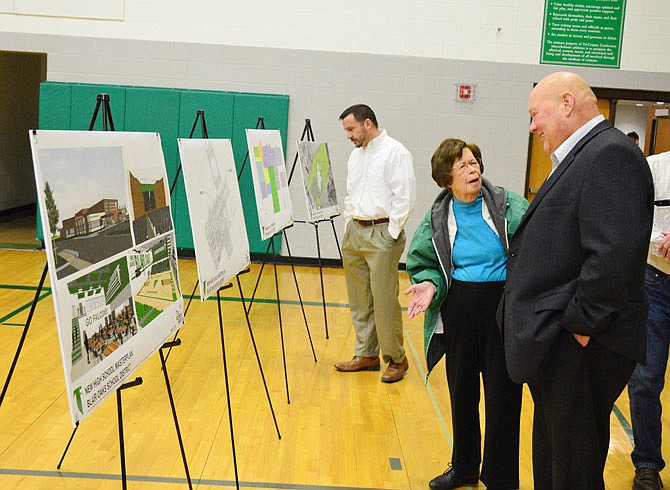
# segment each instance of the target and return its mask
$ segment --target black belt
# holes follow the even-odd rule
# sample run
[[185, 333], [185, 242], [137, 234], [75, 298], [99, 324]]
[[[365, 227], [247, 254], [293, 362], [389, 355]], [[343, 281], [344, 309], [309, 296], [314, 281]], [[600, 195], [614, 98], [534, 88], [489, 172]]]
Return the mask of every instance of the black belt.
[[655, 206], [660, 207], [665, 207], [670, 206], [670, 199], [665, 199], [667, 200], [660, 200], [654, 201]]
[[372, 226], [378, 224], [384, 223], [388, 223], [389, 222], [389, 218], [382, 218], [367, 220], [360, 219], [354, 218], [353, 220], [362, 226]]

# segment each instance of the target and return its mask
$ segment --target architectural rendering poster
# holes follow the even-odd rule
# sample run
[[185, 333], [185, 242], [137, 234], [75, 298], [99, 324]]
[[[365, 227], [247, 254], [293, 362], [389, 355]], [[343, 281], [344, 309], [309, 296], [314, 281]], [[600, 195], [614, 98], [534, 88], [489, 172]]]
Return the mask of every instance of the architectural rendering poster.
[[329, 155], [327, 143], [323, 142], [299, 141], [297, 143], [301, 174], [305, 192], [308, 216], [308, 221], [312, 223], [330, 218], [339, 214], [336, 192]]
[[156, 133], [96, 132], [74, 131], [32, 131], [30, 136], [40, 209], [69, 403], [73, 425], [84, 419], [108, 396], [116, 389], [183, 324], [183, 302], [178, 280], [176, 248], [160, 136]]
[[193, 235], [200, 289], [201, 300], [204, 301], [250, 264], [250, 252], [236, 172], [231, 140], [223, 139], [179, 139], [178, 141]]
[[279, 130], [263, 130], [247, 129], [246, 133], [249, 155], [249, 161], [251, 165], [259, 220], [261, 239], [264, 240], [271, 237], [293, 223], [292, 210], [288, 186], [288, 181], [281, 138]]

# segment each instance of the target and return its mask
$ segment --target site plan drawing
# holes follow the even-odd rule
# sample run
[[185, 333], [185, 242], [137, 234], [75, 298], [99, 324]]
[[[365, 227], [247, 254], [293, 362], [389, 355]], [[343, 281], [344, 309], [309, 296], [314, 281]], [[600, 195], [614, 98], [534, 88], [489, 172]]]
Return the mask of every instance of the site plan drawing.
[[339, 215], [338, 204], [327, 143], [323, 142], [299, 141], [297, 143], [301, 174], [305, 193], [308, 216], [308, 222], [313, 223]]
[[231, 142], [227, 139], [180, 139], [178, 140], [195, 249], [201, 300], [204, 301], [250, 264], [250, 252]]
[[292, 208], [290, 197], [281, 136], [279, 130], [265, 130], [247, 129], [246, 134], [253, 179], [260, 229], [261, 239], [266, 240], [293, 223]]

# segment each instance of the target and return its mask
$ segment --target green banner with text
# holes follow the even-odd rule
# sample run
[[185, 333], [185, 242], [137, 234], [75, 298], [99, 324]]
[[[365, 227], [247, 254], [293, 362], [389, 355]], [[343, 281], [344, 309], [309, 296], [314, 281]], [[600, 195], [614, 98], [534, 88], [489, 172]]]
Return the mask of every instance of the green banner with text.
[[540, 63], [577, 66], [589, 66], [609, 68], [619, 68], [623, 34], [626, 0], [545, 0], [544, 20]]

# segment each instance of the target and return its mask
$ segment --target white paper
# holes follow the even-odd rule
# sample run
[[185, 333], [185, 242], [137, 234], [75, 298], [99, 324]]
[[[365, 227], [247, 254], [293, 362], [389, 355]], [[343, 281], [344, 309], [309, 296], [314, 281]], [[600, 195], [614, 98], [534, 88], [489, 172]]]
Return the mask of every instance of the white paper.
[[175, 240], [170, 207], [170, 199], [160, 138], [157, 133], [62, 131], [41, 131], [31, 131], [30, 138], [44, 235], [67, 391], [73, 425], [84, 419], [121, 384], [183, 324], [183, 300], [179, 286]]

